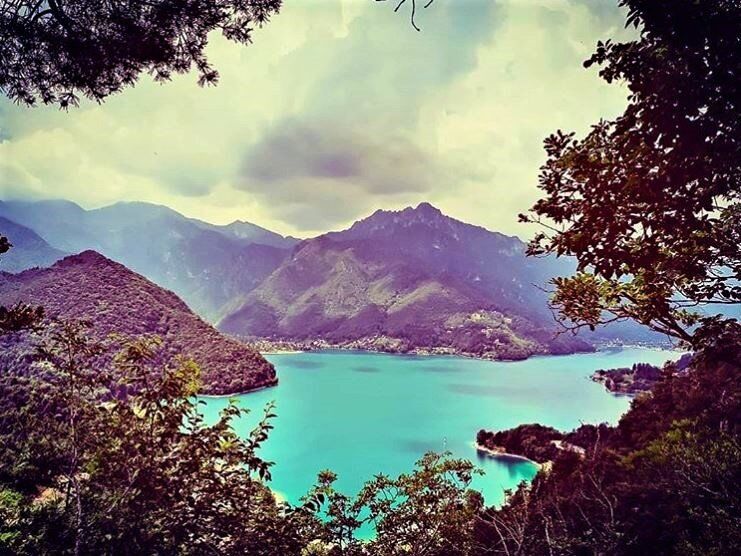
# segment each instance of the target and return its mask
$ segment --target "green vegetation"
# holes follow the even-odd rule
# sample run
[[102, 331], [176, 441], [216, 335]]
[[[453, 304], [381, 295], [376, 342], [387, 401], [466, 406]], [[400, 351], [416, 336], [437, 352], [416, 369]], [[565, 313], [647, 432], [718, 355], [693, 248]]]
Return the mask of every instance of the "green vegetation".
[[[162, 340], [161, 352], [165, 358], [180, 355], [190, 357], [203, 368], [202, 393], [224, 395], [237, 393], [275, 384], [277, 380], [273, 366], [247, 345], [225, 336], [194, 314], [179, 297], [121, 265], [89, 250], [66, 258], [49, 268], [32, 270], [13, 275], [0, 275], [0, 304], [15, 305], [28, 300], [41, 305], [50, 319], [89, 321], [93, 325], [90, 331], [99, 341], [113, 334], [132, 336], [155, 335]], [[0, 350], [0, 363], [12, 366], [19, 364], [15, 351], [31, 352], [30, 346], [20, 337], [12, 349]], [[23, 318], [21, 310], [17, 308], [15, 319]], [[0, 340], [0, 346], [6, 348], [6, 341]], [[0, 309], [0, 320], [4, 316]]]
[[605, 370], [597, 370], [592, 375], [592, 380], [604, 384], [607, 390], [614, 393], [633, 394], [649, 391], [659, 379], [661, 375], [661, 368], [645, 363], [636, 363], [630, 368], [621, 368]]
[[523, 456], [536, 462], [541, 463], [555, 459], [559, 450], [552, 442], [563, 440], [565, 435], [556, 429], [537, 424], [525, 424], [509, 430], [493, 433], [482, 429], [477, 434], [476, 439], [477, 445], [492, 451], [507, 454]]
[[[622, 0], [630, 23], [640, 29], [639, 39], [626, 43], [602, 42], [586, 65], [601, 64], [601, 76], [609, 82], [625, 80], [631, 93], [625, 113], [613, 121], [599, 122], [583, 140], [559, 131], [545, 141], [548, 158], [539, 175], [544, 196], [523, 220], [542, 223], [546, 229], [530, 245], [530, 254], [574, 255], [578, 261], [578, 275], [555, 280], [554, 304], [568, 328], [595, 327], [602, 323], [632, 319], [678, 340], [696, 352], [690, 368], [681, 375], [670, 365], [651, 392], [638, 397], [618, 426], [576, 431], [565, 439], [585, 449], [584, 455], [563, 450], [556, 456], [550, 472], [541, 472], [530, 487], [519, 488], [502, 508], [488, 511], [492, 554], [730, 554], [741, 545], [741, 432], [741, 327], [737, 320], [717, 313], [719, 307], [741, 303], [741, 246], [739, 169], [741, 138], [737, 93], [741, 51], [741, 6], [732, 2]], [[695, 307], [711, 309], [704, 314], [689, 311]]]
[[551, 471], [541, 471], [530, 486], [523, 486], [511, 495], [505, 507], [487, 512], [486, 518], [491, 525], [491, 554], [731, 554], [741, 541], [741, 446], [739, 426], [741, 414], [741, 350], [738, 344], [713, 352], [711, 357], [699, 363], [686, 375], [666, 374], [649, 395], [637, 398], [617, 427], [593, 427], [564, 436], [564, 440], [585, 449], [584, 456], [564, 449], [554, 456]]
[[[632, 319], [698, 349], [706, 339], [725, 327], [738, 333], [738, 323], [714, 315], [719, 306], [741, 303], [741, 186], [741, 124], [738, 101], [738, 75], [741, 59], [741, 8], [737, 2], [676, 0], [620, 0], [628, 11], [627, 23], [641, 29], [639, 39], [625, 43], [601, 42], [585, 65], [600, 64], [600, 74], [607, 82], [624, 81], [630, 90], [628, 107], [618, 119], [598, 122], [584, 139], [575, 139], [573, 134], [559, 131], [544, 141], [548, 158], [538, 177], [544, 196], [522, 220], [542, 223], [546, 229], [531, 242], [530, 254], [574, 255], [578, 261], [578, 275], [556, 280], [554, 302], [567, 326], [595, 328], [600, 323]], [[701, 315], [688, 309], [712, 305], [709, 315]]]
[[[231, 403], [214, 423], [205, 423], [198, 408], [199, 368], [191, 362], [176, 358], [162, 365], [157, 355], [161, 342], [151, 337], [120, 343], [116, 358], [99, 359], [111, 347], [91, 339], [85, 326], [60, 322], [39, 329], [12, 333], [33, 335], [38, 349], [25, 374], [6, 370], [0, 380], [0, 554], [178, 554], [351, 555], [606, 554], [679, 553], [726, 554], [741, 541], [739, 527], [741, 388], [741, 347], [720, 343], [718, 349], [707, 349], [689, 373], [665, 372], [651, 395], [638, 397], [618, 427], [584, 426], [567, 435], [539, 425], [527, 425], [507, 433], [480, 433], [479, 442], [499, 444], [540, 461], [551, 460], [530, 486], [522, 485], [501, 509], [485, 508], [481, 495], [468, 489], [474, 470], [472, 463], [428, 453], [413, 472], [396, 477], [376, 476], [353, 498], [334, 489], [335, 475], [327, 470], [297, 508], [278, 501], [264, 483], [272, 467], [258, 453], [271, 428], [271, 407], [250, 435], [242, 439], [231, 426], [246, 411]], [[357, 533], [370, 523], [378, 534], [370, 541], [360, 541]], [[553, 440], [584, 448], [583, 453], [554, 446]]]
[[254, 554], [296, 554], [305, 528], [310, 530], [314, 522], [305, 513], [284, 511], [260, 480], [269, 477], [270, 465], [255, 454], [270, 428], [271, 408], [248, 438], [238, 438], [231, 423], [245, 412], [234, 405], [228, 406], [214, 424], [204, 424], [195, 395], [200, 385], [198, 368], [190, 361], [175, 361], [160, 368], [154, 368], [159, 341], [147, 338], [122, 345], [111, 368], [101, 367], [98, 356], [108, 348], [89, 339], [81, 325], [61, 323], [51, 326], [39, 340], [37, 359], [29, 376], [5, 373], [1, 381], [0, 435], [2, 439], [0, 478], [2, 484], [0, 538], [6, 552], [25, 554], [203, 554], [207, 553]]
[[[100, 358], [103, 347], [78, 325], [60, 322], [38, 329], [38, 312], [21, 305], [0, 314], [4, 334], [33, 336], [38, 348], [21, 364], [0, 375], [0, 551], [13, 554], [123, 554], [390, 555], [449, 556], [454, 555], [734, 554], [741, 545], [741, 328], [735, 318], [691, 314], [686, 307], [741, 302], [739, 171], [741, 134], [737, 95], [741, 48], [741, 9], [735, 1], [624, 0], [630, 22], [641, 28], [639, 39], [625, 44], [601, 43], [589, 63], [601, 64], [605, 80], [626, 80], [632, 94], [627, 111], [614, 121], [598, 123], [583, 141], [560, 132], [546, 140], [548, 158], [540, 177], [545, 197], [534, 208], [534, 217], [552, 230], [533, 241], [531, 252], [575, 255], [581, 273], [558, 281], [554, 300], [568, 326], [594, 326], [609, 320], [633, 319], [691, 345], [696, 355], [686, 373], [668, 367], [650, 393], [638, 396], [617, 427], [586, 426], [562, 437], [584, 452], [560, 449], [547, 455], [553, 464], [516, 490], [501, 508], [484, 508], [480, 496], [467, 490], [473, 469], [470, 463], [428, 453], [412, 473], [395, 478], [377, 476], [353, 499], [334, 490], [334, 474], [325, 471], [299, 508], [279, 503], [263, 482], [271, 466], [257, 454], [270, 429], [271, 409], [247, 439], [237, 436], [231, 424], [244, 412], [232, 403], [214, 424], [205, 423], [198, 410], [199, 370], [191, 361], [156, 358], [158, 340], [147, 338], [121, 344], [115, 358]], [[537, 426], [520, 428], [491, 438], [535, 452], [558, 433]], [[365, 522], [375, 525], [377, 537], [365, 543], [354, 537]], [[52, 14], [38, 25], [72, 25]], [[0, 239], [0, 253], [10, 247]]]
[[[424, 554], [470, 554], [474, 542], [472, 522], [482, 505], [481, 496], [466, 490], [474, 471], [471, 463], [429, 454], [420, 461], [416, 472], [393, 479], [379, 475], [353, 500], [333, 490], [334, 474], [325, 471], [301, 507], [279, 503], [262, 481], [270, 477], [270, 465], [256, 453], [268, 435], [274, 415], [268, 407], [262, 420], [245, 440], [236, 434], [231, 424], [246, 413], [232, 402], [212, 425], [204, 422], [195, 395], [200, 386], [198, 366], [181, 359], [159, 367], [156, 355], [160, 342], [150, 337], [122, 344], [110, 368], [101, 366], [99, 356], [109, 348], [89, 338], [83, 325], [57, 322], [38, 334], [38, 350], [30, 374], [3, 373], [0, 386], [0, 554], [251, 554], [260, 555], [344, 554], [361, 555], [407, 553], [393, 547], [424, 546]], [[365, 522], [373, 523], [380, 534], [370, 543], [359, 542], [354, 535]]]

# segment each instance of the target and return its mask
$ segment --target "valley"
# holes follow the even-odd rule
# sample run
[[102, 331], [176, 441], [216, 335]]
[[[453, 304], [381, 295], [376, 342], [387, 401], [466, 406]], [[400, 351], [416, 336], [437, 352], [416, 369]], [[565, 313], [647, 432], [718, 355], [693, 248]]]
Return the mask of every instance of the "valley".
[[344, 230], [304, 240], [283, 236], [244, 221], [218, 226], [184, 216], [167, 207], [145, 203], [121, 203], [89, 211], [67, 201], [1, 201], [0, 206], [0, 229], [18, 248], [0, 262], [0, 270], [14, 272], [35, 267], [47, 267], [68, 254], [94, 250], [179, 296], [193, 311], [223, 332], [244, 341], [269, 347], [286, 343], [293, 349], [343, 349], [412, 354], [450, 354], [493, 360], [518, 360], [537, 355], [589, 352], [597, 341], [658, 342], [662, 339], [634, 325], [617, 325], [592, 333], [561, 333], [548, 306], [549, 279], [571, 273], [575, 265], [568, 259], [526, 257], [522, 240], [453, 219], [427, 202], [398, 211], [379, 210]]

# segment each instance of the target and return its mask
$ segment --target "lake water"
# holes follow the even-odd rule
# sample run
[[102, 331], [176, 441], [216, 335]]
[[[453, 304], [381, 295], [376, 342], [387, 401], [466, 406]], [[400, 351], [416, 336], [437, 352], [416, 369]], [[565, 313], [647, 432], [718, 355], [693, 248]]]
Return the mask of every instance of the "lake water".
[[[253, 415], [237, 424], [239, 431], [247, 434], [266, 402], [276, 401], [275, 428], [260, 455], [275, 463], [271, 488], [294, 504], [313, 485], [319, 470], [331, 469], [339, 475], [337, 486], [347, 494], [354, 494], [364, 482], [380, 472], [393, 475], [412, 470], [415, 461], [426, 452], [449, 450], [456, 456], [472, 460], [486, 472], [475, 480], [474, 487], [482, 491], [488, 504], [502, 503], [505, 490], [533, 477], [537, 469], [530, 462], [479, 457], [473, 445], [478, 429], [500, 430], [526, 423], [540, 423], [568, 431], [582, 423], [616, 422], [629, 407], [630, 399], [611, 395], [587, 377], [596, 369], [629, 366], [637, 362], [659, 364], [678, 357], [677, 353], [658, 349], [622, 348], [587, 354], [534, 358], [518, 362], [493, 362], [446, 356], [422, 357], [336, 351], [272, 355], [267, 357], [276, 367], [280, 382], [279, 386], [239, 397], [239, 405], [253, 409]], [[211, 419], [228, 401], [210, 397], [204, 412]]]

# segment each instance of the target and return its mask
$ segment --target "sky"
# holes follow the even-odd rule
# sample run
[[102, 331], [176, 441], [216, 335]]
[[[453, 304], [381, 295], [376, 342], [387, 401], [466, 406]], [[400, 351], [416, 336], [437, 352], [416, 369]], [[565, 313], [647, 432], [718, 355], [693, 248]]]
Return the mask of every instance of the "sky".
[[542, 139], [559, 128], [584, 134], [594, 122], [622, 113], [628, 92], [621, 85], [603, 83], [595, 69], [581, 66], [599, 39], [628, 37], [616, 0], [438, 0], [417, 14], [418, 33], [409, 24], [407, 5], [394, 14], [394, 0], [286, 0], [280, 14], [253, 35], [254, 44], [244, 47], [214, 35], [206, 52], [222, 77], [216, 87], [199, 88], [194, 71], [161, 86], [144, 75], [137, 84], [101, 104], [87, 103], [66, 113], [53, 107], [24, 108], [0, 99], [0, 199], [69, 199], [89, 209], [121, 201], [146, 201], [167, 205], [187, 215], [216, 223], [247, 220], [284, 234], [306, 237], [345, 226], [379, 209], [398, 209], [427, 200], [455, 218], [525, 238], [534, 231], [516, 220], [538, 199], [537, 172], [544, 159]]

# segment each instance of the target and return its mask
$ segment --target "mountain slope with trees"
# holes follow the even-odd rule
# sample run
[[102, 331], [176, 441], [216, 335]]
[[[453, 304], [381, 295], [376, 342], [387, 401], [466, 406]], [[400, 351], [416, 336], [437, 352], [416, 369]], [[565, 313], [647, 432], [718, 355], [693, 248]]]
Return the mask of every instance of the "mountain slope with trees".
[[303, 242], [262, 284], [248, 295], [242, 305], [219, 322], [220, 330], [239, 335], [301, 340], [318, 339], [336, 344], [394, 351], [437, 349], [495, 358], [518, 359], [537, 353], [564, 353], [590, 348], [584, 341], [567, 335], [555, 337], [556, 330], [548, 306], [547, 294], [541, 290], [553, 276], [570, 273], [570, 263], [553, 259], [526, 259], [522, 241], [452, 219], [427, 203], [400, 211], [379, 211], [342, 232], [334, 232]]
[[98, 209], [85, 210], [73, 203], [65, 201], [42, 201], [36, 202], [0, 201], [0, 215], [30, 228], [54, 247], [72, 253], [94, 250], [125, 265], [160, 285], [175, 292], [187, 302], [192, 309], [207, 319], [216, 320], [222, 313], [224, 307], [236, 297], [245, 295], [273, 271], [288, 253], [295, 240], [245, 222], [236, 222], [223, 227], [188, 218], [169, 208], [148, 203], [119, 203]]
[[99, 339], [114, 333], [132, 337], [147, 335], [158, 336], [162, 341], [161, 355], [171, 358], [179, 354], [191, 358], [204, 368], [204, 392], [212, 394], [230, 394], [275, 384], [276, 380], [274, 367], [257, 353], [242, 343], [224, 336], [189, 310], [185, 303], [173, 293], [157, 286], [143, 277], [93, 251], [86, 252], [65, 258], [48, 269], [35, 269], [16, 274], [0, 273], [0, 305], [13, 306], [21, 302], [34, 306], [42, 306], [48, 318], [89, 321]]

